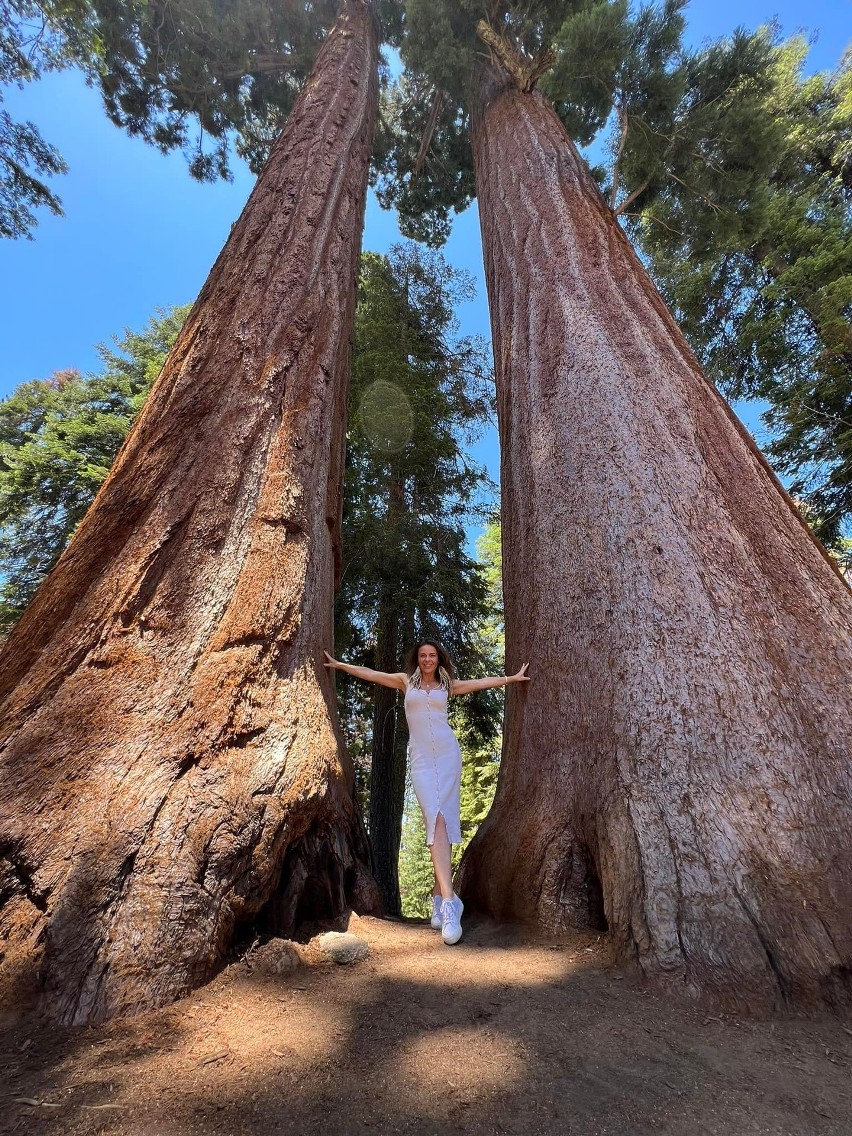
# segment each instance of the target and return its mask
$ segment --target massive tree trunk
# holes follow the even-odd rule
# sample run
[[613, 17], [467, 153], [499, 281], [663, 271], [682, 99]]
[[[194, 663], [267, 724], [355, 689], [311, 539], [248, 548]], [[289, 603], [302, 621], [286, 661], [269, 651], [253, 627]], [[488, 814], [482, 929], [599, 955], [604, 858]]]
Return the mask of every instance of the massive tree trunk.
[[458, 887], [468, 906], [557, 929], [578, 924], [607, 927], [623, 960], [636, 959], [647, 976], [751, 1008], [847, 1000], [852, 991], [852, 596], [746, 432], [708, 382], [553, 111], [541, 95], [494, 82], [490, 75], [474, 128], [475, 167], [494, 344], [501, 443], [506, 650], [510, 668], [530, 659], [531, 683], [509, 690], [502, 769], [494, 806], [464, 858]]
[[352, 804], [352, 769], [342, 748], [321, 649], [332, 642], [332, 594], [338, 549], [345, 411], [357, 265], [377, 96], [377, 37], [369, 0], [346, 0], [312, 73], [116, 464], [62, 558], [5, 646], [2, 658], [0, 937], [7, 940], [6, 972], [39, 966], [45, 1005], [63, 1022], [83, 1023], [163, 1004], [205, 981], [218, 969], [239, 927], [274, 912], [277, 932], [287, 934], [301, 918], [337, 913], [346, 903], [368, 909], [379, 900], [365, 866], [364, 833]]

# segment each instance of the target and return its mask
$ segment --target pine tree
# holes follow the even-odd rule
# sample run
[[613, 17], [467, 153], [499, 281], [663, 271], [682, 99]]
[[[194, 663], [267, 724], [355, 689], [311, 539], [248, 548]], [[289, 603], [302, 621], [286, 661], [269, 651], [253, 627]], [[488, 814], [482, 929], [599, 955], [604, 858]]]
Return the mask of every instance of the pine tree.
[[[745, 200], [737, 210], [709, 209], [699, 197], [681, 197], [676, 204], [663, 195], [631, 216], [630, 230], [650, 260], [653, 275], [710, 376], [729, 397], [767, 399], [771, 406], [763, 418], [772, 433], [767, 449], [776, 469], [792, 479], [791, 492], [806, 503], [819, 535], [832, 545], [852, 520], [852, 210], [852, 55], [847, 55], [835, 72], [802, 77], [808, 45], [800, 38], [772, 49], [768, 74], [772, 84], [762, 97], [761, 114], [775, 127], [777, 140], [760, 198]], [[734, 87], [718, 104], [733, 119], [738, 92]], [[710, 235], [707, 231], [708, 212], [714, 221]]]
[[97, 348], [105, 366], [100, 373], [86, 377], [75, 371], [58, 371], [51, 378], [24, 383], [0, 404], [0, 574], [4, 577], [0, 594], [0, 635], [7, 634], [59, 557], [104, 480], [176, 338], [189, 310], [187, 306], [156, 314], [142, 333], [127, 332], [111, 347], [102, 344]]

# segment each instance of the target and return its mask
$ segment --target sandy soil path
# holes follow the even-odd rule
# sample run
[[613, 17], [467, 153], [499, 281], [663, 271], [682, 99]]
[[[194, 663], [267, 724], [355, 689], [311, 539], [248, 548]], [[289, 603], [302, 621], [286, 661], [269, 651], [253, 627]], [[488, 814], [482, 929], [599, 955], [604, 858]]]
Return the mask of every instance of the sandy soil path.
[[852, 1136], [852, 1022], [822, 1017], [742, 1021], [654, 995], [610, 965], [605, 942], [594, 937], [534, 942], [521, 931], [466, 920], [463, 941], [448, 948], [426, 924], [354, 917], [350, 928], [370, 943], [370, 958], [346, 967], [327, 961], [313, 942], [300, 948], [304, 964], [275, 975], [256, 952], [230, 965], [213, 982], [169, 1008], [101, 1027], [58, 1029], [6, 1007], [0, 1040], [1, 1132], [131, 1136], [193, 1136], [291, 1133], [306, 1136], [460, 1133], [590, 1136], [753, 1136]]

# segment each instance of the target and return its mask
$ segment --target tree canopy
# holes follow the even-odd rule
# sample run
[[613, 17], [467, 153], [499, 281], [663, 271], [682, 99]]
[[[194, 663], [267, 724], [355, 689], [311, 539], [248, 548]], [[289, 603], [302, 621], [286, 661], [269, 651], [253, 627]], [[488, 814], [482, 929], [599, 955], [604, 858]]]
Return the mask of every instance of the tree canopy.
[[[527, 90], [538, 82], [577, 145], [600, 144], [610, 155], [609, 167], [594, 170], [611, 204], [618, 211], [649, 202], [664, 191], [675, 200], [684, 195], [741, 201], [754, 195], [773, 145], [775, 128], [755, 112], [761, 94], [767, 87], [766, 70], [771, 48], [764, 35], [739, 32], [696, 53], [683, 44], [685, 0], [664, 0], [664, 4], [632, 7], [623, 0], [574, 0], [570, 3], [494, 3], [485, 22], [480, 4], [408, 0], [402, 54], [406, 71], [388, 97], [388, 122], [376, 174], [382, 203], [398, 207], [402, 223], [411, 234], [433, 242], [446, 238], [451, 212], [465, 208], [474, 194], [469, 135], [483, 59], [490, 50]], [[730, 92], [737, 96], [719, 105]]]
[[852, 516], [852, 107], [852, 56], [848, 54], [834, 74], [802, 75], [808, 44], [801, 37], [773, 48], [767, 75], [770, 84], [760, 101], [760, 112], [773, 129], [776, 141], [764, 184], [737, 209], [720, 203], [710, 210], [698, 199], [683, 199], [675, 208], [662, 196], [634, 215], [630, 230], [647, 256], [659, 286], [710, 375], [730, 398], [762, 398], [771, 404], [763, 417], [772, 434], [766, 448], [777, 470], [791, 479], [791, 492], [806, 503], [811, 524], [826, 543], [836, 546]]
[[[223, 4], [210, 0], [96, 0], [4, 0], [19, 24], [21, 12], [38, 13], [54, 47], [54, 54], [79, 66], [101, 93], [108, 118], [118, 126], [167, 152], [178, 149], [186, 154], [191, 174], [200, 180], [228, 179], [233, 148], [258, 173], [308, 76], [320, 46], [339, 12], [339, 0], [317, 0], [311, 4], [290, 0], [270, 5], [251, 0]], [[382, 0], [375, 6], [386, 40], [392, 41], [398, 33], [397, 7], [393, 0]]]
[[[36, 208], [45, 207], [58, 216], [62, 214], [61, 201], [43, 179], [66, 171], [67, 165], [56, 148], [46, 141], [32, 121], [16, 122], [5, 109], [0, 109], [0, 238], [32, 237], [32, 229], [37, 223]], [[57, 25], [48, 20], [42, 7], [33, 0], [0, 0], [0, 105], [3, 101], [3, 88], [13, 84], [19, 87], [38, 78], [43, 72], [64, 66], [67, 61], [63, 37]], [[68, 0], [67, 11], [77, 10], [73, 0]]]

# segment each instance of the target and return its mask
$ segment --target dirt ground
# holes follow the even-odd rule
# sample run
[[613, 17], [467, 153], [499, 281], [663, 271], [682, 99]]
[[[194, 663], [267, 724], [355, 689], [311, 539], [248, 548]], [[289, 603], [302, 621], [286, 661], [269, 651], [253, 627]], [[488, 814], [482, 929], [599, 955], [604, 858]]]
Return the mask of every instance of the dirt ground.
[[150, 1136], [251, 1134], [494, 1133], [647, 1136], [852, 1134], [852, 1023], [826, 1017], [741, 1021], [648, 993], [639, 981], [612, 968], [604, 941], [594, 937], [532, 942], [526, 933], [466, 919], [464, 939], [450, 948], [425, 923], [353, 918], [350, 928], [370, 944], [370, 958], [345, 966], [327, 961], [313, 942], [300, 948], [302, 964], [275, 975], [256, 951], [229, 966], [210, 984], [166, 1009], [98, 1027], [63, 1029], [6, 1013], [0, 1045], [0, 1076], [3, 1086], [0, 1132]]

